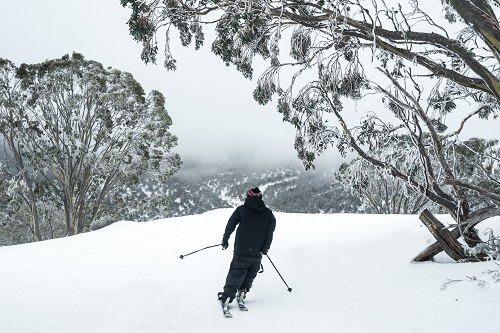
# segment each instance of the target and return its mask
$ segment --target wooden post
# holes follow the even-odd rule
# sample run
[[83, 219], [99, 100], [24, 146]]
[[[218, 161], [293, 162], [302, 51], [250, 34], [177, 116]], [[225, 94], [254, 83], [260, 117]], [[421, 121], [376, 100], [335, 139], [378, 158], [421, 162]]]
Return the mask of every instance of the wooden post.
[[[495, 217], [500, 216], [500, 208], [495, 206], [487, 206], [479, 209], [470, 214], [469, 218], [463, 226], [467, 226], [468, 230], [464, 235], [466, 238], [469, 237], [468, 233], [473, 233], [473, 239], [480, 239], [479, 236], [475, 230], [474, 227], [481, 222], [491, 217]], [[416, 256], [413, 261], [419, 262], [432, 260], [434, 256], [443, 250], [441, 245], [438, 241], [429, 246]], [[467, 258], [472, 261], [481, 261], [488, 260], [487, 255], [483, 254], [477, 254], [472, 257]], [[457, 239], [462, 236], [459, 225], [452, 230], [450, 232], [454, 239]], [[470, 238], [468, 241], [470, 242]]]
[[426, 209], [420, 214], [419, 218], [422, 222], [428, 229], [435, 238], [444, 251], [453, 259], [458, 261], [459, 260], [467, 259], [468, 258], [465, 254], [462, 245], [457, 241], [456, 236], [451, 232], [429, 211]]
[[[443, 251], [443, 249], [439, 242], [436, 242], [429, 246], [417, 255], [412, 261], [421, 262], [428, 261], [432, 260], [434, 256]], [[451, 230], [451, 233], [454, 238], [457, 239], [460, 237], [460, 232], [458, 228], [454, 228], [456, 229]]]

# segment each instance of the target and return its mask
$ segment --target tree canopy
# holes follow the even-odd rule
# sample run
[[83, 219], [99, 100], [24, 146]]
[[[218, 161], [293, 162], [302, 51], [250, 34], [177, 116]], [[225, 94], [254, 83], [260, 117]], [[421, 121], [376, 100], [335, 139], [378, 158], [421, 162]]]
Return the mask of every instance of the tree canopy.
[[[8, 60], [0, 59], [0, 136], [6, 156], [2, 170], [2, 185], [6, 189], [8, 206], [2, 213], [4, 220], [13, 225], [17, 224], [30, 230], [33, 239], [38, 240], [66, 234], [76, 234], [89, 229], [91, 224], [104, 220], [133, 217], [136, 211], [151, 211], [151, 207], [160, 206], [166, 198], [162, 193], [153, 194], [146, 200], [141, 200], [143, 193], [140, 188], [145, 178], [159, 182], [163, 182], [180, 168], [180, 157], [171, 151], [177, 144], [177, 138], [167, 131], [172, 122], [165, 108], [165, 98], [156, 90], [146, 95], [140, 84], [128, 73], [110, 68], [106, 69], [98, 62], [87, 60], [80, 54], [74, 53], [60, 58], [33, 65], [23, 64], [18, 67]], [[65, 225], [58, 225], [56, 221], [65, 221]]]
[[[315, 157], [333, 145], [343, 154], [354, 152], [369, 165], [406, 184], [408, 188], [450, 213], [459, 224], [467, 226], [460, 233], [472, 231], [474, 225], [488, 217], [500, 214], [498, 156], [493, 156], [490, 170], [484, 167], [488, 158], [466, 143], [462, 133], [471, 121], [479, 119], [494, 121], [499, 115], [500, 85], [500, 26], [497, 18], [498, 2], [485, 0], [397, 1], [340, 0], [322, 1], [280, 0], [241, 0], [237, 1], [201, 0], [120, 0], [121, 4], [131, 9], [129, 27], [131, 36], [143, 45], [142, 58], [145, 62], [156, 62], [158, 54], [157, 35], [166, 31], [165, 66], [171, 70], [176, 69], [175, 53], [170, 48], [170, 34], [176, 30], [184, 47], [193, 44], [199, 49], [205, 41], [203, 26], [214, 26], [215, 36], [210, 49], [228, 65], [232, 65], [246, 77], [252, 78], [254, 74], [253, 60], [258, 56], [266, 61], [268, 67], [260, 72], [253, 95], [256, 101], [265, 104], [275, 100], [284, 120], [292, 124], [297, 131], [294, 145], [306, 168], [314, 167]], [[461, 149], [475, 153], [478, 178], [470, 179], [457, 169], [456, 152]], [[477, 238], [472, 234], [464, 238], [472, 246], [476, 246]], [[357, 102], [356, 110], [344, 107], [350, 99]], [[409, 144], [399, 144], [404, 136]]]

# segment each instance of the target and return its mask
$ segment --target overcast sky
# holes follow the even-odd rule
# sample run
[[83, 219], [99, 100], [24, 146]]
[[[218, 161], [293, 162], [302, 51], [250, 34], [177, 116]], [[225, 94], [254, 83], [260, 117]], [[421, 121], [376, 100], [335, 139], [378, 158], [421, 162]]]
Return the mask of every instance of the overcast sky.
[[288, 158], [298, 161], [293, 146], [295, 131], [290, 123], [282, 123], [282, 118], [275, 108], [275, 104], [262, 107], [251, 98], [257, 76], [250, 82], [232, 67], [226, 67], [221, 60], [210, 52], [210, 39], [200, 51], [181, 47], [176, 35], [170, 38], [175, 45], [172, 50], [178, 62], [178, 71], [169, 73], [163, 66], [163, 54], [160, 50], [158, 65], [145, 65], [140, 58], [141, 46], [132, 40], [126, 24], [131, 10], [121, 7], [119, 0], [25, 0], [19, 1], [1, 0], [2, 19], [0, 23], [0, 57], [11, 60], [18, 66], [22, 63], [38, 63], [76, 52], [83, 54], [86, 58], [123, 71], [131, 72], [147, 92], [154, 89], [162, 92], [166, 98], [167, 109], [175, 124], [170, 129], [179, 139], [178, 151], [183, 158], [198, 157], [215, 161], [227, 158], [229, 153], [237, 153], [239, 159], [247, 157], [253, 161]]
[[[2, 15], [0, 22], [0, 57], [11, 60], [17, 65], [24, 63], [39, 63], [49, 59], [55, 59], [75, 51], [83, 54], [86, 58], [133, 74], [147, 92], [156, 89], [165, 94], [167, 109], [174, 123], [170, 131], [180, 139], [177, 150], [184, 160], [195, 157], [216, 162], [230, 160], [241, 162], [247, 159], [253, 162], [289, 159], [298, 162], [293, 146], [295, 131], [291, 124], [283, 122], [281, 115], [275, 110], [275, 103], [262, 107], [251, 98], [256, 79], [263, 68], [256, 70], [254, 81], [247, 80], [233, 67], [226, 67], [221, 60], [210, 52], [211, 38], [207, 38], [205, 46], [198, 51], [180, 46], [176, 34], [171, 36], [173, 56], [177, 59], [178, 71], [169, 73], [163, 66], [163, 52], [159, 52], [159, 65], [145, 65], [140, 59], [141, 46], [132, 40], [126, 24], [131, 11], [121, 6], [119, 0], [0, 0]], [[482, 121], [466, 128], [470, 132], [481, 130], [481, 137], [499, 137], [495, 122]], [[318, 161], [319, 165], [334, 166], [343, 161], [331, 147], [329, 153]], [[470, 105], [463, 109], [468, 112]]]

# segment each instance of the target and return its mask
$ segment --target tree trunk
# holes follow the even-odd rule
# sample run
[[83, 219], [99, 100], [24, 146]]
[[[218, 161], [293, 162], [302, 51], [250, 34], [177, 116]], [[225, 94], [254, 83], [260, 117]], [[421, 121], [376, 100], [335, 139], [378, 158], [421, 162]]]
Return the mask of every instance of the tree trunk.
[[[33, 201], [32, 201], [30, 211], [31, 209], [31, 215], [33, 231], [34, 241], [42, 241], [42, 237], [40, 229], [40, 224], [38, 212], [36, 205]], [[31, 199], [34, 200], [34, 199], [35, 198]]]
[[33, 237], [34, 241], [43, 241], [42, 236], [40, 228], [40, 221], [38, 213], [38, 209], [36, 200], [36, 196], [33, 190], [33, 184], [26, 171], [25, 172], [25, 181], [28, 186], [29, 208], [31, 215], [31, 220], [33, 233]]

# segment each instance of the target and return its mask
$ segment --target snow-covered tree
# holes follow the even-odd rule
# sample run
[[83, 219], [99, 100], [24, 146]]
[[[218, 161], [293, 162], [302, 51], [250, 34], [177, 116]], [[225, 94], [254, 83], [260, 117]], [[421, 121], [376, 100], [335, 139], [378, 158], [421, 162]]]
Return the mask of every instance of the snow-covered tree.
[[[172, 122], [165, 108], [165, 99], [159, 91], [153, 91], [146, 95], [140, 84], [128, 73], [110, 68], [106, 69], [98, 62], [87, 60], [80, 54], [74, 53], [58, 59], [46, 61], [40, 64], [15, 66], [11, 61], [0, 60], [0, 132], [7, 157], [2, 169], [10, 206], [17, 212], [25, 212], [22, 216], [6, 215], [6, 221], [13, 224], [17, 217], [30, 227], [34, 241], [53, 236], [47, 230], [53, 230], [56, 214], [64, 223], [64, 234], [71, 235], [87, 230], [96, 221], [123, 217], [145, 205], [153, 205], [166, 200], [163, 193], [148, 194], [148, 200], [140, 200], [139, 195], [141, 182], [146, 178], [158, 182], [163, 182], [180, 168], [180, 157], [171, 151], [177, 144], [177, 138], [168, 131]], [[31, 223], [25, 223], [28, 216]]]
[[418, 214], [425, 207], [432, 206], [424, 194], [413, 191], [406, 182], [397, 179], [386, 173], [382, 170], [374, 167], [371, 164], [360, 158], [356, 158], [347, 163], [343, 163], [335, 173], [334, 178], [347, 189], [350, 189], [363, 203], [363, 205], [369, 207], [372, 212], [376, 214]]
[[[453, 236], [465, 235], [469, 246], [475, 246], [478, 240], [473, 227], [486, 218], [500, 214], [500, 193], [491, 190], [499, 178], [483, 175], [481, 181], [463, 178], [456, 172], [453, 159], [448, 159], [461, 143], [463, 130], [473, 120], [497, 119], [500, 109], [500, 26], [497, 18], [498, 2], [489, 0], [396, 1], [345, 0], [315, 1], [289, 0], [239, 0], [229, 1], [207, 0], [120, 0], [121, 4], [133, 10], [128, 22], [131, 36], [143, 45], [142, 59], [146, 62], [157, 62], [157, 35], [167, 33], [164, 65], [171, 70], [176, 69], [176, 62], [170, 46], [170, 35], [175, 28], [179, 32], [182, 45], [187, 46], [193, 42], [198, 49], [204, 41], [203, 25], [215, 25], [215, 38], [212, 43], [212, 51], [228, 65], [232, 65], [246, 77], [252, 78], [254, 71], [253, 61], [257, 55], [266, 60], [269, 67], [260, 74], [253, 96], [262, 105], [277, 100], [277, 109], [297, 130], [295, 147], [306, 168], [314, 167], [315, 157], [333, 145], [343, 154], [352, 151], [363, 160], [399, 182], [449, 213], [460, 226]], [[406, 136], [412, 146], [411, 151], [398, 153], [407, 162], [380, 159], [376, 151], [387, 145], [394, 145], [400, 136]], [[418, 171], [417, 176], [398, 166], [412, 164]], [[350, 100], [357, 101], [356, 110], [343, 108]], [[471, 200], [482, 201], [471, 210]]]
[[[393, 177], [382, 169], [377, 168], [362, 158], [357, 157], [346, 163], [343, 163], [335, 174], [335, 179], [359, 196], [374, 212], [381, 214], [417, 214], [424, 208], [439, 212], [439, 206], [433, 205], [431, 201], [423, 194], [412, 190], [408, 183]], [[499, 173], [499, 160], [500, 148], [497, 140], [488, 140], [476, 138], [472, 138], [462, 142], [456, 143], [453, 150], [449, 150], [445, 157], [453, 166], [453, 170], [460, 178], [467, 179], [472, 183], [480, 184], [492, 192], [500, 192]], [[398, 168], [416, 179], [422, 179], [426, 176], [422, 172], [418, 160], [419, 156], [418, 152], [412, 152], [413, 145], [407, 136], [392, 136], [397, 142], [370, 150], [372, 155], [376, 155], [377, 159], [395, 164]], [[484, 200], [476, 200], [471, 192], [470, 204], [475, 209], [484, 208]], [[492, 180], [485, 183], [485, 179]], [[407, 158], [407, 154], [413, 158]]]

